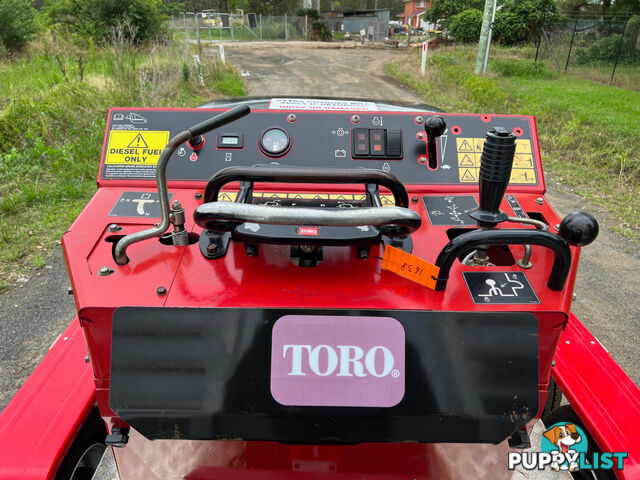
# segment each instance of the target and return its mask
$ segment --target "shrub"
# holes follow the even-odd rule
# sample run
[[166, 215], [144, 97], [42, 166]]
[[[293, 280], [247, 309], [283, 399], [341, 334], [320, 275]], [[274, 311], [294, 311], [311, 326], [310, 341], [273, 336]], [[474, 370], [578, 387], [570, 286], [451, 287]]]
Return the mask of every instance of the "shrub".
[[81, 33], [97, 39], [106, 40], [112, 30], [124, 21], [131, 23], [135, 27], [136, 41], [143, 41], [154, 38], [164, 37], [167, 33], [165, 23], [166, 18], [160, 11], [160, 0], [48, 0], [45, 9], [52, 23], [66, 26], [69, 30]]
[[481, 29], [483, 12], [476, 9], [469, 9], [457, 14], [451, 18], [448, 23], [449, 33], [457, 42], [468, 43], [474, 43], [478, 41]]
[[313, 40], [326, 41], [330, 41], [332, 38], [332, 34], [330, 30], [322, 21], [317, 20], [312, 22], [312, 26], [311, 39]]
[[8, 50], [15, 50], [19, 49], [29, 41], [38, 29], [35, 10], [31, 6], [31, 1], [27, 0], [0, 0], [0, 55]]
[[546, 22], [556, 22], [566, 21], [567, 18], [557, 13], [557, 8], [554, 0], [505, 0], [503, 7], [496, 12], [494, 28], [494, 38], [504, 45], [516, 45], [536, 41], [539, 34], [543, 15], [546, 10]]

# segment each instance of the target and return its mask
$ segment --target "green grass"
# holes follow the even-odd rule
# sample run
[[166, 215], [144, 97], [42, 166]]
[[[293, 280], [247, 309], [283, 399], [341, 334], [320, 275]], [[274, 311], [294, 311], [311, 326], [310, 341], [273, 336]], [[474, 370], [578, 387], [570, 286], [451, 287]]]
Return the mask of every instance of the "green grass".
[[61, 236], [94, 192], [108, 109], [113, 106], [153, 106], [192, 107], [218, 97], [245, 94], [241, 78], [233, 68], [219, 65], [214, 58], [201, 53], [205, 86], [198, 85], [190, 50], [173, 43], [138, 47], [124, 41], [105, 49], [83, 48], [47, 36], [35, 43], [21, 58], [0, 63], [0, 200], [0, 292], [30, 269], [43, 267], [47, 256], [58, 243]]
[[614, 230], [627, 238], [640, 242], [640, 92], [607, 85], [581, 76], [580, 72], [567, 75], [551, 71], [541, 63], [535, 64], [530, 58], [532, 49], [509, 49], [493, 48], [487, 76], [473, 76], [476, 51], [469, 47], [445, 47], [430, 52], [427, 75], [423, 80], [418, 73], [419, 59], [414, 53], [386, 65], [385, 72], [423, 96], [428, 103], [446, 111], [459, 112], [522, 114], [536, 115], [546, 179], [571, 186], [577, 194], [612, 213], [617, 221]]

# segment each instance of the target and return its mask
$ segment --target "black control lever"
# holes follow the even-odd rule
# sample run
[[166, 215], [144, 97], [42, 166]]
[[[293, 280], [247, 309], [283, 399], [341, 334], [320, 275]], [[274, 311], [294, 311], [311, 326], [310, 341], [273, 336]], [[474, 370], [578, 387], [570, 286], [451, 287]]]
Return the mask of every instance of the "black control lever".
[[442, 135], [446, 130], [446, 123], [443, 117], [437, 116], [432, 116], [427, 119], [424, 126], [427, 137], [427, 143], [428, 163], [429, 167], [433, 169], [437, 168], [437, 158], [436, 139]]
[[482, 152], [479, 176], [479, 207], [469, 211], [470, 217], [477, 221], [479, 228], [493, 228], [498, 223], [507, 220], [507, 214], [501, 211], [499, 207], [510, 179], [516, 149], [515, 134], [501, 127], [495, 127], [487, 133]]

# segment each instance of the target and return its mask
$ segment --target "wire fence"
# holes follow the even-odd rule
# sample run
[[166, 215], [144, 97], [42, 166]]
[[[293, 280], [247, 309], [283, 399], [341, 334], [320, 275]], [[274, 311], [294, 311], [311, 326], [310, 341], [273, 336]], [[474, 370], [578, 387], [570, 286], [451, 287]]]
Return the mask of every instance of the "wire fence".
[[626, 14], [613, 16], [605, 19], [583, 13], [578, 13], [550, 20], [544, 16], [537, 45], [535, 61], [543, 61], [556, 70], [567, 72], [580, 70], [599, 80], [613, 82], [617, 75], [623, 83], [631, 75], [631, 82], [640, 82], [640, 15], [627, 12]]
[[186, 12], [172, 16], [170, 27], [188, 40], [233, 41], [283, 40], [281, 41], [309, 40], [311, 35], [311, 19], [307, 17], [291, 16], [264, 16], [257, 14], [238, 15], [203, 11], [198, 13]]
[[313, 41], [318, 40], [353, 41], [361, 43], [382, 44], [407, 47], [412, 42], [419, 40], [417, 36], [390, 26], [389, 21], [381, 21], [376, 17], [365, 17], [325, 18], [315, 21], [306, 16], [269, 16], [257, 14], [236, 15], [228, 13], [219, 13], [207, 10], [198, 13], [186, 12], [172, 16], [170, 27], [179, 35], [187, 40], [196, 41]]

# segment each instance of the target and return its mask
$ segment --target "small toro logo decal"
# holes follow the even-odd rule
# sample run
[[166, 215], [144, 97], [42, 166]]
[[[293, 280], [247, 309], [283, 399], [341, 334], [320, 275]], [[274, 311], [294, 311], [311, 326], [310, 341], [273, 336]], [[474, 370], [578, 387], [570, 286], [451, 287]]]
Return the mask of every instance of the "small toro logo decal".
[[402, 325], [391, 317], [329, 316], [287, 315], [279, 319], [273, 326], [271, 361], [271, 392], [277, 403], [293, 406], [393, 407], [403, 399], [405, 388], [405, 334]]

